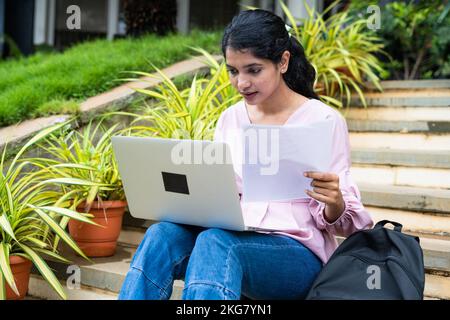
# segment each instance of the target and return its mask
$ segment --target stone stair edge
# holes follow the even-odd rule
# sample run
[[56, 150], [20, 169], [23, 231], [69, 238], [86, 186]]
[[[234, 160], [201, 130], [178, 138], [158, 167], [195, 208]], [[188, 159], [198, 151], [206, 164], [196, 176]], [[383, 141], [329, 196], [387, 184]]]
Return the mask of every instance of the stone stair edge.
[[[450, 89], [450, 79], [430, 79], [428, 80], [383, 80], [379, 82], [382, 88], [387, 90], [390, 89], [410, 89], [412, 90], [416, 89], [431, 88], [443, 88]], [[365, 87], [369, 89], [376, 89], [372, 82], [366, 82]]]
[[413, 211], [427, 213], [446, 215], [450, 217], [450, 190], [405, 186], [399, 186], [363, 183], [358, 183], [358, 187], [361, 194], [362, 200], [364, 205]]
[[[421, 212], [408, 211], [368, 205], [364, 205], [365, 209], [369, 212], [374, 222], [385, 220], [395, 221], [403, 225], [403, 232], [422, 238], [449, 241], [450, 239], [450, 220], [448, 215], [437, 214], [433, 214]], [[445, 242], [449, 246], [450, 248], [450, 242]]]
[[400, 193], [418, 195], [423, 195], [446, 198], [450, 198], [450, 190], [440, 189], [434, 189], [421, 187], [407, 186], [383, 185], [374, 184], [368, 183], [359, 183], [358, 186], [359, 187], [366, 190], [370, 188], [374, 191], [384, 191], [388, 190]]
[[381, 120], [355, 119], [346, 118], [346, 122], [348, 127], [349, 132], [382, 132], [405, 133], [427, 133], [431, 134], [450, 133], [450, 121], [413, 120], [409, 121]]
[[371, 148], [364, 148], [356, 147], [351, 149], [351, 155], [352, 163], [363, 164], [398, 166], [430, 168], [450, 169], [450, 150], [425, 150], [403, 149]]
[[425, 274], [425, 290], [424, 295], [431, 298], [436, 298], [446, 300], [450, 300], [450, 277], [447, 277], [430, 274]]
[[[66, 292], [67, 300], [116, 300], [118, 293], [80, 284], [77, 287], [72, 284], [68, 286], [66, 281], [58, 279]], [[41, 275], [31, 274], [27, 296], [28, 299], [60, 300], [63, 299], [55, 292]]]
[[394, 94], [393, 92], [387, 91], [380, 93], [379, 92], [373, 93], [366, 92], [364, 98], [366, 103], [366, 107], [364, 105], [359, 97], [360, 96], [353, 96], [350, 100], [350, 106], [354, 108], [376, 108], [382, 107], [397, 108], [403, 107], [420, 108], [433, 108], [448, 107], [450, 104], [450, 90], [445, 90], [441, 95], [431, 96], [427, 96], [426, 91], [412, 92], [405, 90], [402, 94], [398, 93]]

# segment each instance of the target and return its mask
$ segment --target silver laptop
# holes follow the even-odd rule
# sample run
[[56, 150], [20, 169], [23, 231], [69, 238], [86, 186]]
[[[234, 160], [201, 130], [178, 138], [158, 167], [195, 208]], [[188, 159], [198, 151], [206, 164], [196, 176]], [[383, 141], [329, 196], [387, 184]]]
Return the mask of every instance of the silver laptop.
[[210, 228], [219, 228], [238, 231], [255, 230], [274, 231], [270, 229], [265, 229], [246, 225], [242, 214], [229, 147], [224, 143], [211, 141], [166, 139], [159, 138], [114, 136], [112, 140], [113, 149], [118, 162], [119, 172], [122, 179], [130, 213], [133, 217], [159, 221], [165, 221], [200, 226]]

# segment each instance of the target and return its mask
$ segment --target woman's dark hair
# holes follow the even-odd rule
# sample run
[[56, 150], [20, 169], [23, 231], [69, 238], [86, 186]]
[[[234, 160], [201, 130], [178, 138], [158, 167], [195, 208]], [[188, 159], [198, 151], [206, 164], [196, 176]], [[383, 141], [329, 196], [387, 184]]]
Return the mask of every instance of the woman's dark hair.
[[294, 91], [306, 97], [319, 99], [313, 88], [316, 72], [305, 56], [304, 50], [302, 46], [294, 36], [290, 36], [286, 28], [285, 23], [280, 17], [269, 11], [258, 9], [243, 11], [234, 17], [231, 22], [226, 28], [222, 40], [222, 51], [225, 58], [226, 56], [226, 49], [241, 50], [248, 49], [256, 57], [262, 59], [268, 59], [277, 65], [281, 60], [282, 54], [287, 49], [290, 53], [289, 66], [287, 72], [282, 75], [288, 87]]

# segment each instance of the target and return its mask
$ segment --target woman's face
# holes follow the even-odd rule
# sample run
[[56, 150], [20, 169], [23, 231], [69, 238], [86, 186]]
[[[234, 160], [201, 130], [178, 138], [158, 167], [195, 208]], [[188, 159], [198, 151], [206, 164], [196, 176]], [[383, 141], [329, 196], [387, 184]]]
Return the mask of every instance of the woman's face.
[[249, 104], [255, 105], [262, 102], [272, 95], [274, 91], [278, 88], [282, 79], [281, 73], [284, 67], [278, 68], [271, 60], [257, 58], [247, 50], [240, 51], [228, 48], [226, 50], [226, 62], [230, 80], [232, 85], [236, 88]]

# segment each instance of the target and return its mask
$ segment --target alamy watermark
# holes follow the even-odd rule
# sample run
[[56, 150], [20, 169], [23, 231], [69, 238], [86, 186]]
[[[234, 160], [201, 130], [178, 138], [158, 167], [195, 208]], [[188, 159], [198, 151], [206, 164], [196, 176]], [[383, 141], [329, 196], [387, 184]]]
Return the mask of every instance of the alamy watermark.
[[367, 23], [367, 27], [372, 30], [377, 30], [381, 28], [381, 11], [379, 6], [377, 5], [371, 5], [367, 7], [367, 13], [372, 15], [368, 16]]
[[69, 290], [80, 289], [81, 281], [81, 270], [79, 266], [77, 265], [69, 265], [66, 272], [69, 276], [66, 281], [66, 285]]
[[375, 265], [371, 265], [367, 267], [367, 269], [366, 273], [371, 275], [367, 278], [366, 284], [368, 289], [371, 290], [377, 289], [381, 289], [381, 270], [379, 266]]
[[66, 12], [66, 13], [71, 15], [66, 19], [66, 25], [69, 30], [80, 30], [81, 28], [81, 10], [79, 6], [77, 5], [71, 5], [67, 7]]
[[[261, 175], [274, 175], [278, 173], [279, 168], [280, 146], [280, 134], [278, 128], [250, 128], [244, 131], [236, 130], [232, 134], [243, 139], [242, 141], [247, 151], [247, 156], [242, 157], [244, 163], [256, 165], [260, 165], [260, 171]], [[171, 162], [177, 165], [184, 164], [233, 164], [230, 152], [226, 152], [226, 145], [209, 142], [195, 142], [191, 140], [182, 140], [174, 146], [171, 151]]]

